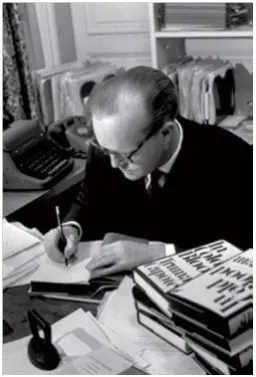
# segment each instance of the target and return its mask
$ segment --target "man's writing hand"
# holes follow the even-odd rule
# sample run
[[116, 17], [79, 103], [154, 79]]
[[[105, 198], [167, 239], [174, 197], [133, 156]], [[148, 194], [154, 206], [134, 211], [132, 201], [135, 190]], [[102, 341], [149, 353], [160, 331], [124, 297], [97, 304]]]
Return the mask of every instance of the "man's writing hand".
[[[46, 233], [44, 237], [44, 248], [50, 259], [56, 262], [60, 263], [64, 263], [65, 259], [69, 259], [73, 255], [75, 254], [78, 248], [79, 239], [78, 232], [75, 227], [66, 225], [62, 228], [67, 242], [64, 252], [61, 252], [58, 246], [60, 238], [60, 233], [59, 228], [55, 228]], [[66, 255], [64, 259], [64, 254]]]
[[87, 268], [91, 273], [91, 279], [96, 278], [107, 275], [116, 273], [122, 271], [129, 271], [139, 265], [161, 257], [165, 255], [165, 249], [164, 245], [157, 247], [159, 248], [153, 247], [153, 248], [148, 245], [129, 241], [119, 241], [102, 247], [100, 253], [93, 255], [91, 261], [88, 263]]

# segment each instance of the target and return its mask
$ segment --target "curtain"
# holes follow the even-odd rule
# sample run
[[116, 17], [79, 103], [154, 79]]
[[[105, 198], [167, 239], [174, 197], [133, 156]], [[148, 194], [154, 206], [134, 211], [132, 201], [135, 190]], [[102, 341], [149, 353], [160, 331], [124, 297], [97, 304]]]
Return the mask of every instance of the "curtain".
[[3, 3], [3, 119], [30, 119], [37, 116], [36, 111], [35, 96], [33, 90], [31, 76], [25, 42], [20, 9], [18, 3]]

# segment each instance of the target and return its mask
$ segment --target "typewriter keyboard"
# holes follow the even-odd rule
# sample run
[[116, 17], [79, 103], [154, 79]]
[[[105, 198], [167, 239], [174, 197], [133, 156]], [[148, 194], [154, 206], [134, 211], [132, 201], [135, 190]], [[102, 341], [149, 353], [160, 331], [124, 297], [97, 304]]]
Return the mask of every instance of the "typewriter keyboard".
[[64, 153], [56, 147], [49, 141], [49, 140], [45, 139], [40, 141], [37, 145], [32, 148], [16, 161], [17, 166], [21, 172], [32, 177], [43, 180], [55, 175], [67, 165], [69, 164], [70, 158], [64, 155]]

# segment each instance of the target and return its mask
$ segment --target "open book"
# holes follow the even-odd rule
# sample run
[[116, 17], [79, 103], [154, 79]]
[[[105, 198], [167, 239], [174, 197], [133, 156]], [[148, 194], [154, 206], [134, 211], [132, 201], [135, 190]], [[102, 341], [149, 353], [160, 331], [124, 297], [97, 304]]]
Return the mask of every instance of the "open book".
[[140, 248], [144, 247], [146, 252], [148, 247], [166, 247], [161, 243], [150, 243], [146, 240], [132, 237], [116, 233], [107, 233], [102, 241], [80, 242], [78, 250], [74, 257], [69, 262], [67, 267], [64, 263], [58, 263], [53, 261], [45, 254], [43, 259], [41, 265], [31, 278], [29, 293], [30, 296], [40, 296], [57, 299], [61, 299], [94, 303], [99, 303], [107, 291], [117, 288], [120, 279], [113, 277], [108, 277], [100, 279], [95, 279], [90, 282], [90, 274], [87, 269], [87, 265], [93, 256], [100, 254], [103, 247], [106, 247], [108, 251], [112, 248], [123, 248], [127, 250], [135, 244]]

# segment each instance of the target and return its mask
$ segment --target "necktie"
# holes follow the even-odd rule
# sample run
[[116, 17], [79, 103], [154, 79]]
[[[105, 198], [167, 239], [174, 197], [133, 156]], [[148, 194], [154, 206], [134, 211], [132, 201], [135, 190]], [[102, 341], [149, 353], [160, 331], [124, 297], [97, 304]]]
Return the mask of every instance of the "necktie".
[[148, 194], [151, 196], [156, 193], [159, 188], [163, 187], [163, 186], [165, 182], [165, 173], [157, 169], [157, 170], [152, 173], [151, 176], [151, 181], [147, 189]]

